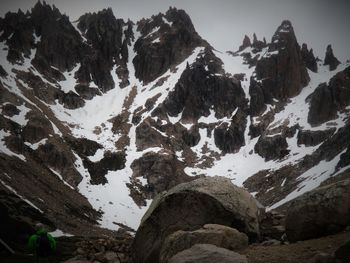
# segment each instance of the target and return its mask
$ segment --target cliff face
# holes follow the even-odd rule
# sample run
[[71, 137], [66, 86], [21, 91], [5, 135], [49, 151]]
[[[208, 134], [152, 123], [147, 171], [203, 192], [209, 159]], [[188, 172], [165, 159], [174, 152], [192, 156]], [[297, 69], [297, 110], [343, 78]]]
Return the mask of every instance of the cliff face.
[[291, 196], [297, 196], [315, 187], [324, 180], [348, 168], [349, 84], [349, 64], [336, 64], [331, 48], [328, 48], [325, 65], [315, 58], [312, 50], [305, 45], [300, 48], [290, 21], [283, 21], [270, 42], [246, 36], [238, 51], [219, 52], [199, 36], [186, 12], [171, 7], [167, 12], [134, 22], [116, 18], [111, 9], [83, 15], [73, 23], [55, 7], [38, 2], [30, 12], [7, 13], [0, 21], [0, 167], [0, 181], [4, 191], [29, 200], [38, 213], [43, 213], [51, 225], [76, 234], [94, 234], [103, 231], [93, 225], [97, 222], [110, 230], [125, 226], [137, 228], [144, 211], [155, 196], [183, 182], [189, 182], [201, 177], [219, 175], [224, 176], [253, 192], [262, 204], [273, 207], [288, 201]]
[[297, 42], [292, 25], [289, 21], [283, 21], [276, 31], [272, 38], [271, 42], [268, 46], [268, 52], [272, 54], [271, 56], [259, 60], [256, 66], [256, 79], [261, 81], [264, 94], [266, 96], [265, 101], [271, 101], [273, 98], [284, 101], [291, 97], [298, 95], [302, 89], [309, 83], [309, 77], [301, 55], [300, 48]]

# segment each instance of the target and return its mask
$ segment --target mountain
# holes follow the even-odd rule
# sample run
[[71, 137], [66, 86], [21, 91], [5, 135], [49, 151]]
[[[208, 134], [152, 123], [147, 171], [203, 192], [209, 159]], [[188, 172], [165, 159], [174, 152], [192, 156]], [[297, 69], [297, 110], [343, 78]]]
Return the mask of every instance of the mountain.
[[350, 63], [340, 63], [329, 45], [324, 61], [316, 58], [306, 44], [299, 45], [290, 21], [283, 21], [269, 42], [246, 36], [239, 50], [223, 52], [217, 50], [199, 35], [186, 12], [172, 7], [167, 12], [134, 22], [116, 18], [111, 9], [82, 15], [78, 20], [72, 22], [55, 7], [39, 2], [28, 12], [7, 13], [0, 21], [0, 168], [1, 210], [8, 229], [14, 229], [21, 223], [28, 233], [35, 221], [43, 221], [53, 229], [77, 235], [111, 234], [112, 230], [137, 228], [144, 213], [155, 196], [183, 182], [188, 182], [201, 177], [219, 175], [229, 178], [236, 185], [243, 186], [269, 209], [273, 209], [319, 186], [325, 180], [350, 170], [350, 139], [349, 119], [350, 101]]

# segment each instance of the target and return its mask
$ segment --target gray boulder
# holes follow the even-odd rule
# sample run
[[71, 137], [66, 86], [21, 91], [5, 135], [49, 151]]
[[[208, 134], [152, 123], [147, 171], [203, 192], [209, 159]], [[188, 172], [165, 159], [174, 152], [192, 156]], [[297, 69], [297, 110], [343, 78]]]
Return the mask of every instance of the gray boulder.
[[286, 232], [289, 240], [293, 242], [300, 240], [304, 240], [319, 237], [340, 231], [350, 224], [350, 179], [339, 181], [339, 182], [321, 187], [307, 193], [292, 201], [288, 207], [286, 221]]
[[169, 263], [211, 263], [215, 262], [226, 263], [248, 263], [247, 258], [235, 252], [209, 244], [197, 244], [192, 247], [177, 254], [170, 259]]
[[167, 237], [162, 245], [160, 256], [160, 262], [164, 263], [168, 262], [171, 257], [178, 253], [182, 251], [190, 248], [196, 244], [211, 244], [220, 247], [228, 249], [233, 251], [242, 249], [248, 246], [248, 238], [245, 234], [240, 232], [236, 229], [225, 226], [213, 224], [208, 224], [203, 226], [203, 228], [193, 231], [184, 231], [180, 230], [172, 234]]
[[217, 176], [213, 177], [201, 178], [190, 182], [181, 184], [173, 188], [167, 192], [156, 196], [142, 220], [139, 228], [136, 233], [132, 248], [135, 262], [141, 262], [145, 263], [150, 262], [154, 263], [159, 262], [159, 258], [161, 246], [167, 236], [179, 230], [190, 231], [196, 230], [207, 224], [218, 224], [235, 228], [239, 231], [248, 235], [250, 241], [255, 241], [259, 236], [258, 213], [258, 208], [255, 200], [247, 191], [232, 184], [230, 180], [226, 178]]

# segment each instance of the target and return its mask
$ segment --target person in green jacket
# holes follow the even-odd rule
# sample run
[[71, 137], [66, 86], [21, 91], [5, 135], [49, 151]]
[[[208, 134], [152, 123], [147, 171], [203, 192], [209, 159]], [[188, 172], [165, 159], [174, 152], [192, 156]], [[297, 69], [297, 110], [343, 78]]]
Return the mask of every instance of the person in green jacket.
[[56, 242], [54, 238], [48, 233], [43, 224], [39, 223], [36, 226], [36, 233], [31, 236], [28, 241], [28, 245], [29, 249], [33, 252], [36, 257], [36, 262], [43, 261], [47, 261], [48, 263], [48, 257], [53, 254], [56, 250]]

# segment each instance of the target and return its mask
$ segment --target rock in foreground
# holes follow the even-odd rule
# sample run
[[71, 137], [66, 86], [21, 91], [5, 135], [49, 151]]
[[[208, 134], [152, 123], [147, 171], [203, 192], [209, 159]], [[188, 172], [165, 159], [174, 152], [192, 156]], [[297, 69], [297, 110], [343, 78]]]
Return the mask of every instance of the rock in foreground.
[[159, 257], [161, 245], [167, 236], [179, 230], [190, 231], [196, 230], [207, 224], [218, 224], [235, 228], [241, 232], [246, 233], [251, 241], [256, 240], [259, 236], [258, 213], [258, 208], [255, 200], [248, 192], [243, 189], [233, 185], [229, 179], [221, 177], [209, 177], [195, 180], [188, 183], [181, 184], [173, 188], [168, 192], [157, 196], [146, 213], [136, 234], [133, 246], [134, 262], [159, 262]]
[[292, 201], [288, 208], [286, 220], [286, 232], [289, 240], [293, 242], [303, 240], [319, 237], [340, 231], [350, 224], [350, 178], [336, 183], [318, 188], [317, 189], [307, 193]]
[[165, 263], [173, 256], [178, 253], [187, 249], [188, 249], [197, 244], [211, 244], [216, 246], [234, 251], [239, 251], [237, 250], [243, 249], [248, 246], [248, 238], [245, 234], [240, 232], [235, 229], [225, 226], [213, 224], [208, 224], [203, 226], [203, 228], [193, 231], [183, 231], [181, 230], [174, 233], [167, 237], [162, 245], [160, 257], [160, 262]]
[[204, 263], [211, 263], [215, 262], [226, 263], [246, 263], [248, 262], [246, 257], [239, 254], [235, 252], [222, 248], [217, 247], [213, 245], [207, 244], [199, 244], [190, 248], [179, 253], [172, 257], [169, 263], [195, 263], [199, 262]]

